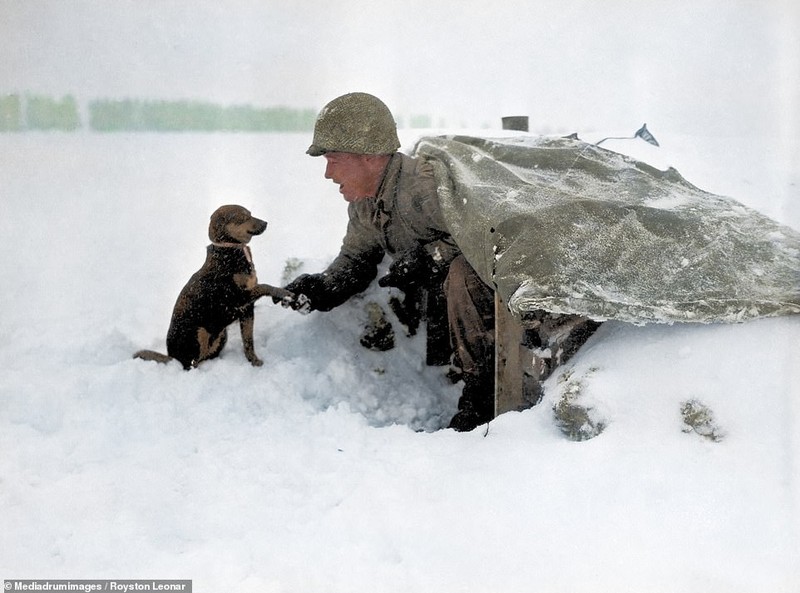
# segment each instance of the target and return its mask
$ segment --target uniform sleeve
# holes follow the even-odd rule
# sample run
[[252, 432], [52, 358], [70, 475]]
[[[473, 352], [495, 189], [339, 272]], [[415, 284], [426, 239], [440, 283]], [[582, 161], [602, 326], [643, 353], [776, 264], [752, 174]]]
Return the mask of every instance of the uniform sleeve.
[[418, 166], [418, 174], [416, 178], [419, 185], [415, 190], [426, 197], [420, 201], [423, 210], [422, 214], [423, 220], [427, 221], [427, 233], [429, 240], [425, 241], [424, 248], [436, 263], [448, 266], [461, 252], [452, 237], [446, 224], [440, 207], [437, 190], [437, 182], [435, 178], [433, 166], [429, 162], [421, 161]]
[[349, 206], [349, 220], [347, 230], [339, 254], [323, 273], [325, 288], [337, 304], [341, 304], [356, 294], [366, 289], [377, 274], [377, 267], [384, 257], [384, 251], [379, 241], [378, 230], [369, 223], [370, 213], [366, 205], [356, 203]]

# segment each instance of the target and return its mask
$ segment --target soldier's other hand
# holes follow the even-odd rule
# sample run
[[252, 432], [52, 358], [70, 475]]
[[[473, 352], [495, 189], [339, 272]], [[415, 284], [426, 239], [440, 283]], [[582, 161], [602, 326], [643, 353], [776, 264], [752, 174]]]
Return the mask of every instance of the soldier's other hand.
[[427, 252], [422, 245], [418, 245], [399, 255], [390, 266], [387, 274], [378, 280], [378, 284], [382, 287], [389, 287], [406, 288], [427, 283], [440, 272], [439, 266]]

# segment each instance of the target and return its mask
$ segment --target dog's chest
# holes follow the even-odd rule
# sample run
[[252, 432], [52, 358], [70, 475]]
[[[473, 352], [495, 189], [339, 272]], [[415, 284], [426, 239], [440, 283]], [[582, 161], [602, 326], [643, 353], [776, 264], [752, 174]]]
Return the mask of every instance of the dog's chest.
[[245, 246], [243, 249], [244, 261], [238, 266], [233, 274], [233, 280], [236, 285], [243, 290], [248, 291], [254, 289], [258, 283], [256, 271], [250, 255], [249, 248]]
[[247, 291], [253, 289], [258, 283], [256, 272], [249, 247], [245, 246], [227, 247], [211, 246], [209, 257], [211, 265], [215, 270], [215, 277], [228, 277], [239, 289]]
[[251, 265], [251, 269], [246, 273], [238, 273], [233, 275], [233, 279], [237, 286], [238, 286], [244, 290], [251, 290], [255, 288], [258, 283], [254, 266]]

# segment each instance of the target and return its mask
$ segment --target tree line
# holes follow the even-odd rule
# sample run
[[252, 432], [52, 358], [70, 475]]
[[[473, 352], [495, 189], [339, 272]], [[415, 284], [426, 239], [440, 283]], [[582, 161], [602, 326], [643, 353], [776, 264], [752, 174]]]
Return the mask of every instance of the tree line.
[[0, 131], [49, 130], [73, 131], [81, 127], [81, 121], [77, 101], [71, 96], [66, 96], [58, 100], [46, 96], [30, 95], [22, 96], [15, 94], [0, 96]]
[[104, 132], [123, 131], [151, 131], [168, 132], [172, 131], [231, 132], [245, 131], [260, 132], [283, 132], [306, 131], [313, 129], [316, 114], [315, 110], [280, 107], [258, 108], [247, 105], [225, 106], [202, 102], [182, 101], [101, 100], [89, 102], [89, 119], [91, 129]]
[[74, 131], [85, 127], [98, 132], [145, 131], [168, 132], [183, 131], [222, 132], [287, 132], [312, 130], [316, 116], [316, 110], [281, 107], [260, 108], [247, 105], [224, 106], [207, 102], [127, 99], [102, 99], [90, 101], [87, 106], [86, 123], [83, 119], [78, 101], [71, 94], [60, 98], [38, 95], [8, 94], [0, 97], [0, 132], [16, 132], [30, 130]]
[[[30, 130], [57, 131], [73, 131], [86, 128], [99, 132], [149, 131], [162, 132], [305, 132], [313, 130], [317, 110], [283, 107], [256, 107], [248, 105], [225, 106], [209, 102], [181, 100], [99, 99], [88, 102], [84, 116], [79, 103], [71, 94], [56, 99], [50, 96], [27, 94], [0, 94], [0, 132], [20, 132]], [[409, 119], [410, 128], [432, 127], [431, 117], [417, 114]], [[404, 127], [402, 119], [397, 119], [398, 127]]]

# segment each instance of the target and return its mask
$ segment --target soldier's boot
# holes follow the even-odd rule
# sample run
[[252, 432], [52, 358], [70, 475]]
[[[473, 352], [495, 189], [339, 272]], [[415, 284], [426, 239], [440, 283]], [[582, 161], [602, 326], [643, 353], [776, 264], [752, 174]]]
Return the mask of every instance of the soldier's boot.
[[492, 380], [481, 379], [472, 375], [465, 375], [462, 393], [458, 403], [458, 411], [451, 420], [448, 427], [460, 432], [470, 431], [492, 420], [494, 416], [494, 388]]

